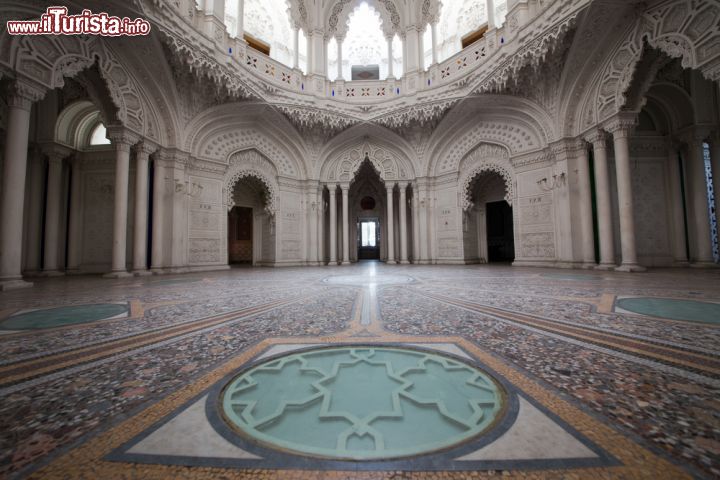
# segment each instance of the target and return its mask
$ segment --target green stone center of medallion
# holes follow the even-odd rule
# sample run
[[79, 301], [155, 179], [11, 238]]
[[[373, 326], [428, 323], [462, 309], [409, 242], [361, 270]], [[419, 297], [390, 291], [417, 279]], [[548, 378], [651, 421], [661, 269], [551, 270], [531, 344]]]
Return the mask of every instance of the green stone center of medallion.
[[483, 371], [442, 354], [401, 348], [369, 347], [317, 348], [288, 355], [259, 364], [237, 377], [223, 390], [221, 401], [225, 419], [244, 435], [265, 446], [291, 452], [336, 459], [375, 460], [417, 455], [453, 446], [485, 432], [493, 426], [503, 410], [504, 396], [498, 384]]

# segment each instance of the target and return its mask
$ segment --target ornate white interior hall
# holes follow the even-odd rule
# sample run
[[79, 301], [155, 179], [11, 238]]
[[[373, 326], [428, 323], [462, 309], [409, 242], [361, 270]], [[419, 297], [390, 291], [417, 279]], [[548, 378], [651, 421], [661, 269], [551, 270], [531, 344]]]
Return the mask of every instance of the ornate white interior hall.
[[[667, 370], [688, 368], [687, 379], [703, 375], [701, 396], [717, 392], [715, 331], [716, 283], [720, 258], [717, 215], [720, 193], [720, 0], [68, 0], [64, 4], [72, 15], [84, 10], [147, 21], [152, 29], [146, 35], [11, 35], [6, 22], [39, 19], [54, 2], [0, 0], [0, 342], [27, 334], [25, 346], [0, 358], [0, 371], [12, 372], [6, 386], [0, 379], [0, 398], [15, 395], [14, 362], [31, 361], [22, 349], [33, 343], [32, 331], [2, 333], [4, 322], [36, 310], [91, 305], [91, 311], [71, 312], [71, 324], [47, 324], [62, 329], [99, 313], [96, 306], [127, 303], [127, 318], [146, 318], [150, 311], [180, 301], [173, 288], [189, 298], [208, 296], [208, 315], [224, 315], [210, 286], [241, 297], [246, 289], [282, 303], [282, 291], [295, 292], [291, 278], [307, 282], [306, 291], [341, 291], [328, 308], [348, 322], [308, 328], [316, 346], [336, 332], [403, 344], [413, 335], [471, 338], [437, 306], [439, 301], [466, 313], [476, 308], [472, 294], [460, 294], [465, 280], [481, 289], [484, 276], [507, 280], [506, 293], [528, 296], [521, 305], [492, 304], [506, 312], [482, 311], [487, 316], [530, 313], [532, 301], [569, 302], [522, 324], [590, 314], [594, 335], [606, 328], [618, 334], [615, 345], [638, 341]], [[693, 407], [713, 411], [703, 442], [683, 445], [693, 452], [687, 475], [718, 476], [717, 402]], [[646, 326], [625, 327], [622, 286], [634, 297], [706, 302], [702, 306], [640, 303], [672, 332], [672, 340]], [[18, 454], [10, 434], [0, 454], [0, 475], [35, 475], [46, 463], [35, 432], [25, 432], [40, 453]], [[577, 441], [599, 455], [594, 464], [563, 460], [562, 467], [610, 470], [624, 461], [591, 435]], [[423, 325], [421, 302], [404, 304], [416, 294], [451, 328]], [[126, 289], [151, 287], [157, 281], [169, 288], [151, 301]], [[205, 319], [201, 307], [177, 307], [177, 321]], [[296, 329], [273, 324], [266, 335], [301, 338], [300, 319]], [[688, 459], [669, 440], [658, 447], [676, 464]], [[685, 306], [702, 324], [682, 339]], [[82, 347], [83, 338], [48, 345], [49, 353]], [[563, 282], [573, 279], [595, 283], [563, 292]], [[109, 457], [133, 463], [140, 457], [107, 451]], [[329, 461], [317, 468], [332, 472], [349, 466]], [[359, 443], [368, 440], [363, 425], [355, 427]], [[379, 470], [413, 470], [400, 462]], [[282, 468], [305, 468], [286, 457]], [[682, 360], [689, 350], [705, 360]], [[366, 280], [377, 268], [384, 280]], [[183, 278], [200, 283], [184, 291]], [[355, 360], [372, 363], [369, 357], [353, 352]], [[440, 471], [462, 471], [446, 462]], [[501, 412], [522, 408], [510, 401]], [[476, 470], [492, 470], [493, 463], [482, 463]], [[632, 431], [652, 443], [649, 432]], [[305, 309], [309, 318], [323, 305]], [[543, 469], [555, 466], [533, 457]], [[683, 286], [673, 293], [673, 277]], [[197, 365], [216, 365], [204, 358]]]

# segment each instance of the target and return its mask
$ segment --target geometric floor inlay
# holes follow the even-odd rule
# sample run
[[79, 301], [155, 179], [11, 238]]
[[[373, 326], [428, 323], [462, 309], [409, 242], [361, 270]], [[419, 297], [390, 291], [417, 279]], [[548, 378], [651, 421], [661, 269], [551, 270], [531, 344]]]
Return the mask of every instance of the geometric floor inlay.
[[125, 316], [130, 312], [128, 304], [109, 303], [107, 304], [75, 305], [22, 312], [13, 315], [0, 322], [0, 330], [24, 330], [52, 328]]
[[651, 316], [676, 320], [682, 320], [713, 324], [720, 324], [720, 304], [690, 300], [641, 297], [643, 298], [621, 298], [616, 301], [616, 306], [624, 311]]
[[339, 348], [320, 348], [284, 356], [258, 365], [234, 379], [225, 389], [222, 397], [224, 417], [243, 434], [272, 448], [320, 457], [357, 460], [388, 459], [425, 453], [450, 447], [482, 434], [494, 425], [504, 406], [504, 395], [500, 386], [485, 373], [475, 368], [440, 354], [401, 348], [375, 347], [370, 348], [343, 347]]

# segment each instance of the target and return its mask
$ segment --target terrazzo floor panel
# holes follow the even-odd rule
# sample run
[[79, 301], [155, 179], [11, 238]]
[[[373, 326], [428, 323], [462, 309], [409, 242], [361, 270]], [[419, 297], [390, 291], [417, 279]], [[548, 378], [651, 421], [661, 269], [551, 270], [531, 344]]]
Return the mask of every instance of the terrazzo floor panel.
[[[516, 268], [505, 266], [395, 266], [366, 262], [352, 266], [273, 269], [233, 269], [228, 271], [112, 280], [93, 276], [39, 279], [31, 289], [0, 293], [0, 478], [480, 478], [720, 478], [720, 271], [710, 270], [654, 270], [640, 274]], [[344, 353], [343, 361], [312, 363], [336, 350]], [[296, 381], [273, 381], [279, 373], [298, 376]], [[432, 425], [449, 440], [427, 433]]]

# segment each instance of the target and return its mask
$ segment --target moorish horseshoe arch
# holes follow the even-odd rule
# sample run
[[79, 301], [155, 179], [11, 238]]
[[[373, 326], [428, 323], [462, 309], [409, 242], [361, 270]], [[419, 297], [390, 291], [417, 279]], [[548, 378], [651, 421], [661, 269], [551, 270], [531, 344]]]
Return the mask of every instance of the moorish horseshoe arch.
[[229, 160], [230, 166], [225, 176], [224, 183], [225, 197], [226, 205], [229, 212], [234, 206], [233, 194], [236, 183], [242, 178], [251, 177], [257, 179], [265, 186], [268, 191], [268, 197], [266, 201], [265, 211], [271, 216], [275, 216], [279, 202], [278, 197], [277, 174], [272, 163], [255, 150], [245, 150], [231, 155]]
[[505, 194], [504, 198], [511, 207], [515, 196], [514, 179], [514, 171], [509, 160], [509, 156], [506, 150], [496, 145], [486, 144], [482, 144], [465, 157], [462, 163], [467, 163], [470, 167], [464, 175], [460, 179], [459, 186], [461, 206], [463, 211], [467, 211], [473, 207], [472, 196], [472, 185], [477, 176], [485, 172], [497, 173], [503, 180], [505, 184]]

